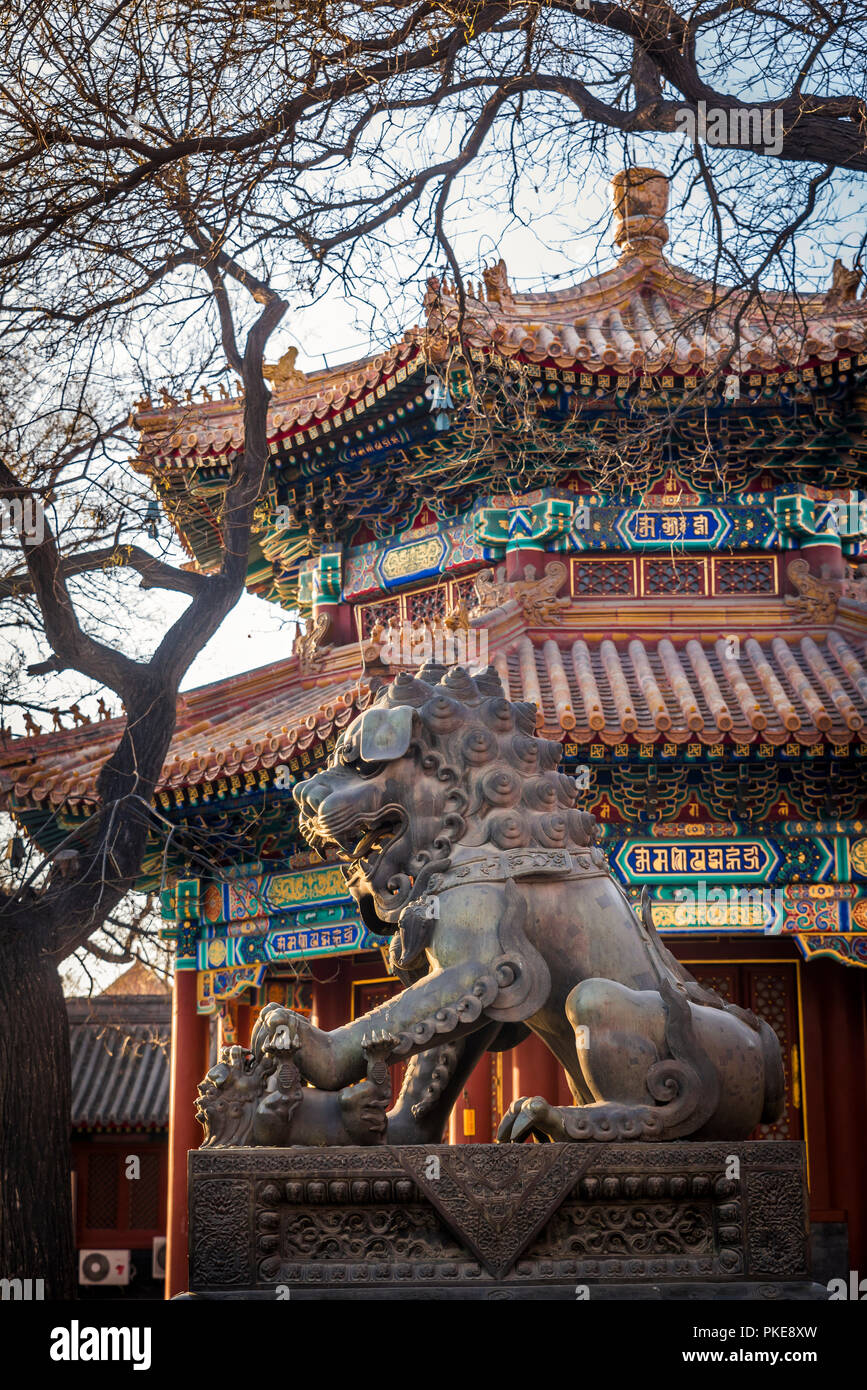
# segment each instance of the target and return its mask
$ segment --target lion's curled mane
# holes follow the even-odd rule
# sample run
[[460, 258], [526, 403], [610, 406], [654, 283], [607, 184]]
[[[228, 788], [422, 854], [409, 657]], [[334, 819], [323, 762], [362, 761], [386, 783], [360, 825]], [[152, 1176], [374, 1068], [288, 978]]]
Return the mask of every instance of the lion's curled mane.
[[563, 849], [584, 848], [596, 841], [596, 822], [591, 815], [578, 809], [576, 780], [556, 770], [562, 756], [562, 745], [536, 736], [537, 709], [533, 703], [507, 701], [497, 670], [490, 666], [474, 677], [463, 667], [444, 668], [430, 663], [415, 677], [403, 672], [377, 694], [374, 704], [381, 707], [412, 706], [419, 717], [414, 743], [421, 753], [421, 767], [461, 794], [447, 797], [450, 804], [443, 817], [443, 829], [450, 845], [489, 845], [499, 849], [534, 847]]

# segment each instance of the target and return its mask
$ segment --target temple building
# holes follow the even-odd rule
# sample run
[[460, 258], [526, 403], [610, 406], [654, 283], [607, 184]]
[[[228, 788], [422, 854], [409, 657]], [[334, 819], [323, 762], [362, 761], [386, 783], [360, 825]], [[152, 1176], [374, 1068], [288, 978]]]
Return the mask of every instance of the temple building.
[[72, 1184], [80, 1298], [118, 1298], [155, 1299], [163, 1297], [167, 1216], [171, 990], [138, 960], [98, 994], [67, 998], [71, 1059]]
[[[517, 293], [501, 260], [468, 287], [430, 280], [420, 322], [387, 350], [353, 364], [302, 374], [292, 350], [270, 369], [269, 478], [249, 559], [248, 589], [302, 618], [292, 655], [181, 696], [173, 744], [154, 800], [154, 828], [140, 886], [161, 892], [164, 936], [175, 943], [169, 1196], [169, 1291], [183, 1288], [185, 1151], [200, 1141], [192, 1101], [208, 1060], [212, 1019], [223, 1042], [247, 1043], [256, 1008], [278, 998], [330, 1029], [378, 1003], [398, 987], [347, 891], [339, 864], [320, 860], [299, 837], [291, 786], [326, 763], [338, 735], [395, 675], [428, 659], [497, 668], [508, 696], [536, 704], [538, 731], [562, 743], [562, 769], [575, 777], [615, 875], [635, 902], [647, 884], [657, 929], [695, 977], [769, 1020], [783, 1044], [788, 1094], [784, 1117], [763, 1134], [807, 1141], [817, 1278], [867, 1264], [867, 1203], [861, 1169], [867, 1114], [867, 647], [867, 508], [858, 490], [867, 472], [867, 300], [857, 298], [859, 275], [838, 265], [826, 294], [730, 293], [679, 268], [666, 256], [668, 183], [660, 173], [634, 169], [614, 180], [616, 267], [553, 293]], [[137, 461], [197, 570], [220, 564], [220, 500], [244, 431], [242, 399], [178, 400], [139, 401]], [[120, 736], [119, 719], [10, 741], [0, 757], [6, 809], [48, 851], [92, 812], [97, 770]], [[535, 1038], [481, 1061], [450, 1121], [451, 1142], [490, 1142], [511, 1099], [528, 1093], [571, 1104], [563, 1072]]]

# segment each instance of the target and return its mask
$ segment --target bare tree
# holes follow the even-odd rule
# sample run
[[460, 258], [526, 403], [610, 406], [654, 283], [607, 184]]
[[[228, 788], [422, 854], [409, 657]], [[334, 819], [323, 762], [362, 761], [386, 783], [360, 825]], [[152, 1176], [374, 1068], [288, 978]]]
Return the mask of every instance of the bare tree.
[[[72, 1296], [73, 1249], [68, 1184], [69, 1100], [68, 1035], [58, 965], [86, 942], [99, 953], [93, 938], [132, 887], [139, 871], [152, 821], [150, 802], [174, 730], [177, 692], [185, 672], [244, 590], [254, 508], [260, 497], [267, 459], [266, 422], [269, 393], [262, 375], [264, 347], [286, 310], [285, 300], [225, 249], [225, 239], [202, 227], [180, 175], [156, 186], [155, 209], [173, 212], [189, 245], [188, 266], [200, 274], [216, 305], [222, 351], [244, 384], [244, 451], [235, 457], [223, 504], [221, 564], [207, 576], [166, 563], [138, 545], [122, 544], [117, 534], [101, 545], [83, 547], [79, 517], [84, 465], [104, 457], [105, 441], [123, 431], [123, 419], [95, 428], [75, 382], [68, 378], [45, 408], [65, 446], [46, 459], [44, 437], [35, 451], [7, 449], [0, 461], [0, 497], [23, 505], [17, 516], [36, 518], [36, 535], [21, 530], [22, 563], [2, 581], [10, 602], [36, 608], [50, 656], [30, 667], [30, 675], [71, 670], [119, 697], [126, 713], [126, 727], [98, 780], [99, 807], [81, 834], [68, 835], [47, 865], [38, 866], [0, 904], [0, 938], [3, 948], [0, 1018], [0, 1262], [10, 1277], [44, 1277], [53, 1296]], [[191, 600], [148, 658], [130, 657], [126, 641], [109, 642], [92, 634], [72, 590], [74, 577], [99, 576], [107, 565], [125, 567], [141, 576], [142, 584], [179, 592]], [[47, 499], [77, 497], [64, 531], [72, 550], [65, 550], [49, 515]], [[240, 331], [232, 285], [254, 308]], [[73, 368], [85, 340], [77, 335], [69, 361]]]
[[[242, 186], [250, 192], [245, 209], [250, 242], [291, 234], [316, 263], [383, 231], [395, 218], [422, 210], [422, 237], [445, 238], [448, 206], [468, 172], [486, 165], [500, 172], [491, 184], [499, 207], [520, 189], [564, 186], [577, 199], [590, 171], [614, 148], [679, 149], [684, 172], [679, 191], [693, 218], [706, 215], [709, 236], [731, 272], [766, 248], [779, 260], [800, 214], [815, 226], [839, 185], [828, 186], [832, 171], [867, 171], [867, 8], [863, 0], [662, 0], [447, 3], [413, 0], [271, 4], [130, 0], [78, 5], [72, 18], [58, 5], [28, 2], [4, 31], [4, 100], [14, 135], [0, 164], [4, 197], [0, 226], [12, 238], [5, 264], [29, 267], [65, 243], [77, 247], [95, 229], [124, 217], [132, 237], [127, 253], [149, 277], [185, 250], [136, 248], [134, 214], [151, 181], [183, 161], [229, 200]], [[696, 182], [706, 196], [700, 204], [691, 196]]]

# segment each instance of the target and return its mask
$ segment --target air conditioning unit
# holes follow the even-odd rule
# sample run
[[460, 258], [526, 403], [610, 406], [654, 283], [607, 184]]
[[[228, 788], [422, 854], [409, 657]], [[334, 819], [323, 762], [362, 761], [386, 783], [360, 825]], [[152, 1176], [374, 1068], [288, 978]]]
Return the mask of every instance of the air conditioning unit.
[[156, 1280], [164, 1280], [166, 1276], [166, 1249], [167, 1241], [165, 1236], [153, 1237], [152, 1248], [152, 1278]]
[[81, 1249], [79, 1253], [79, 1283], [83, 1285], [128, 1285], [130, 1281], [130, 1250]]

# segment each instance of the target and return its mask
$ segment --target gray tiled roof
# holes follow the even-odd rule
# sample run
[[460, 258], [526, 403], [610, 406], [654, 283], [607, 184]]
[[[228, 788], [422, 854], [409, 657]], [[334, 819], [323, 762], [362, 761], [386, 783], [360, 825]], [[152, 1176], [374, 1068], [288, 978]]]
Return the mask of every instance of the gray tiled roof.
[[118, 996], [66, 1000], [70, 1026], [72, 1073], [72, 1127], [133, 1128], [137, 1126], [155, 1128], [168, 1125], [169, 1101], [169, 1047], [171, 1027], [171, 997], [151, 999], [138, 996]]

